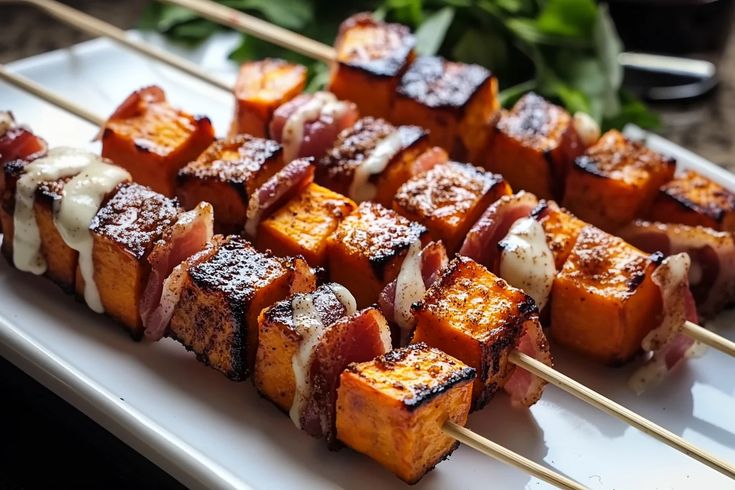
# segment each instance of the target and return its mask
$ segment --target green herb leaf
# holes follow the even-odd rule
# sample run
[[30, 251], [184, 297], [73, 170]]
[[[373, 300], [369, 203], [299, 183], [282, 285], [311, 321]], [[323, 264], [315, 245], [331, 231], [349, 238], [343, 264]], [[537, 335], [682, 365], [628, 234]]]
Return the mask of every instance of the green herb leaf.
[[303, 0], [222, 0], [222, 3], [230, 7], [241, 10], [258, 12], [269, 21], [274, 22], [281, 26], [291, 29], [300, 29], [313, 20], [314, 8], [312, 2]]
[[587, 38], [592, 30], [597, 14], [597, 6], [594, 0], [547, 0], [544, 7], [537, 19], [536, 24], [539, 30], [548, 34], [580, 38]]
[[422, 55], [432, 55], [436, 54], [444, 40], [448, 29], [452, 22], [455, 11], [453, 7], [445, 7], [426, 18], [426, 19], [415, 32], [416, 42], [416, 51]]

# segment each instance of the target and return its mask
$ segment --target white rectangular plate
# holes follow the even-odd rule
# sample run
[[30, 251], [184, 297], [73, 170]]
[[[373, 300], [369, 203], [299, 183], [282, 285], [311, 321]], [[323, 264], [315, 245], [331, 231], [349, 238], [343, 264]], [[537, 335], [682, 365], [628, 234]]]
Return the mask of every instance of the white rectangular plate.
[[[258, 395], [249, 382], [235, 384], [200, 363], [170, 338], [157, 343], [134, 343], [111, 319], [94, 314], [43, 279], [17, 272], [3, 261], [0, 265], [0, 353], [187, 485], [197, 487], [314, 488], [405, 488], [401, 482], [368, 458], [348, 450], [332, 453], [320, 442], [295, 429], [287, 417]], [[500, 395], [483, 410], [471, 416], [469, 426], [478, 433], [568, 475], [591, 488], [721, 488], [734, 485], [722, 475], [550, 386], [541, 401], [528, 411], [512, 409], [505, 395]], [[613, 369], [589, 363], [558, 349], [555, 353], [558, 369], [728, 461], [735, 461], [735, 361], [713, 350], [679, 370], [661, 386], [637, 398], [625, 384], [635, 366]], [[161, 84], [175, 105], [210, 116], [220, 134], [226, 133], [233, 108], [233, 97], [133, 54], [101, 39], [11, 64], [13, 69], [107, 116], [132, 91], [146, 84]], [[421, 481], [417, 488], [537, 488], [546, 486], [523, 473], [462, 447]], [[0, 83], [0, 108], [7, 108], [53, 145], [78, 145], [98, 150], [94, 127], [13, 88]], [[225, 35], [189, 55], [209, 71], [232, 81], [235, 68], [223, 60], [234, 39]], [[708, 174], [735, 190], [734, 176], [655, 138], [658, 150], [676, 155], [685, 164]], [[715, 324], [724, 336], [735, 337], [733, 312], [721, 316]]]

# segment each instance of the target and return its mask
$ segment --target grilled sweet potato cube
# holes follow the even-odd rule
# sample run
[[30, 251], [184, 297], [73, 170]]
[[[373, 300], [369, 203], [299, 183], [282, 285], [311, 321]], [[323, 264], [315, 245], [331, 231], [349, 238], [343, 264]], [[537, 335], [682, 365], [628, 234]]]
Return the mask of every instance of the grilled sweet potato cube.
[[648, 209], [648, 217], [652, 220], [667, 223], [678, 223], [693, 226], [704, 226], [720, 231], [735, 232], [735, 194], [727, 189], [694, 171], [688, 170], [682, 172], [660, 188], [652, 206]]
[[430, 170], [413, 177], [399, 188], [393, 200], [393, 209], [403, 216], [421, 223], [427, 227], [433, 239], [442, 241], [450, 254], [457, 251], [474, 223], [478, 220], [487, 207], [502, 196], [511, 194], [510, 185], [499, 175], [493, 174], [473, 165], [454, 162], [448, 162], [436, 166]]
[[547, 243], [554, 257], [556, 271], [559, 271], [565, 263], [575, 244], [580, 231], [588, 225], [563, 208], [559, 208], [555, 202], [542, 200], [533, 212], [533, 216], [539, 221], [543, 228], [545, 233]]
[[555, 341], [604, 363], [614, 365], [624, 363], [640, 351], [642, 338], [655, 326], [662, 308], [660, 291], [650, 277], [656, 266], [655, 255], [650, 257], [622, 240], [592, 226], [588, 226], [582, 230], [564, 266], [555, 279], [552, 292], [550, 333]]
[[561, 198], [566, 175], [575, 158], [584, 151], [584, 147], [574, 126], [573, 119], [564, 109], [549, 102], [534, 93], [529, 93], [520, 99], [510, 111], [503, 111], [496, 125], [485, 163], [486, 168], [503, 175], [513, 187], [531, 192], [542, 198]]
[[604, 134], [597, 143], [576, 159], [567, 176], [564, 200], [564, 206], [581, 219], [609, 231], [613, 231], [641, 216], [654, 200], [659, 188], [673, 177], [675, 168], [675, 160], [659, 154], [645, 147], [642, 143], [629, 140], [617, 130], [611, 130]]
[[538, 312], [534, 301], [521, 290], [512, 287], [478, 263], [466, 257], [459, 256], [452, 260], [439, 280], [430, 287], [423, 299], [412, 307], [417, 322], [413, 342], [424, 342], [453, 356], [477, 370], [478, 374], [473, 390], [473, 409], [482, 408], [503, 385], [512, 372], [513, 366], [506, 361], [509, 354], [517, 345], [523, 332], [523, 324]]
[[411, 244], [420, 239], [423, 247], [429, 240], [428, 230], [422, 225], [409, 220], [377, 203], [362, 202], [356, 210], [344, 219], [328, 240], [327, 251], [330, 279], [344, 285], [353, 293], [360, 308], [365, 307], [377, 301], [380, 291], [398, 275], [401, 266]]
[[268, 128], [274, 111], [281, 105], [295, 97], [304, 90], [307, 79], [307, 71], [304, 66], [290, 63], [279, 59], [268, 58], [263, 60], [247, 62], [241, 66], [235, 86], [236, 111], [231, 133], [236, 134], [246, 134], [261, 138], [268, 137]]
[[447, 149], [452, 158], [481, 163], [481, 156], [487, 148], [491, 122], [499, 108], [497, 79], [482, 66], [448, 61], [436, 56], [422, 56], [417, 58], [402, 77], [396, 91], [396, 98], [392, 108], [390, 120], [396, 124], [416, 124], [428, 129], [431, 144]]
[[175, 221], [179, 212], [178, 202], [135, 183], [119, 185], [117, 192], [99, 209], [90, 226], [93, 242], [94, 277], [105, 312], [125, 325], [134, 337], [141, 337], [143, 329], [139, 311], [142, 295], [150, 273], [150, 266], [146, 258], [155, 243]]
[[185, 209], [191, 209], [201, 201], [211, 202], [215, 211], [215, 233], [240, 233], [244, 227], [249, 200], [252, 193], [279, 170], [283, 167], [282, 147], [274, 141], [245, 135], [237, 135], [224, 140], [216, 141], [194, 161], [190, 162], [178, 172], [176, 193]]
[[249, 375], [254, 361], [258, 339], [257, 319], [262, 309], [284, 298], [290, 293], [302, 291], [296, 284], [303, 284], [304, 291], [313, 287], [313, 281], [300, 281], [303, 271], [289, 266], [288, 262], [257, 251], [242, 237], [216, 235], [213, 240], [214, 251], [207, 259], [191, 265], [187, 270], [179, 301], [172, 316], [168, 334], [196, 354], [198, 359], [234, 380], [241, 380]]
[[170, 105], [162, 89], [153, 86], [141, 89], [133, 93], [118, 107], [105, 124], [102, 133], [102, 155], [129, 171], [135, 182], [151, 187], [155, 191], [171, 197], [175, 194], [175, 181], [178, 170], [189, 162], [197, 158], [214, 140], [214, 130], [208, 118], [201, 116], [193, 116]]
[[[403, 181], [411, 176], [411, 167], [419, 156], [430, 148], [426, 131], [416, 126], [402, 126], [396, 127], [381, 119], [367, 117], [361, 119], [352, 127], [342, 131], [334, 145], [317, 163], [316, 178], [318, 183], [357, 201], [374, 200], [388, 207], [393, 195]], [[383, 171], [370, 177], [362, 188], [353, 188], [353, 182], [357, 168], [364, 164], [382, 143], [393, 137], [401, 139], [398, 151], [394, 154]]]
[[393, 97], [401, 75], [413, 60], [415, 56], [414, 50], [415, 39], [406, 26], [378, 21], [371, 14], [361, 13], [352, 16], [342, 23], [335, 43], [336, 61], [333, 65], [328, 88], [339, 98], [353, 101], [358, 106], [360, 113], [367, 116], [388, 118]]
[[346, 445], [369, 456], [408, 483], [416, 482], [457, 447], [458, 443], [441, 430], [447, 420], [463, 426], [466, 422], [471, 402], [472, 382], [476, 375], [475, 370], [441, 351], [422, 344], [413, 344], [406, 347], [394, 350], [372, 361], [351, 365], [342, 373], [338, 390], [336, 426], [338, 438]]
[[340, 222], [358, 206], [350, 199], [323, 187], [312, 183], [302, 192], [293, 198], [259, 224], [256, 240], [256, 245], [259, 250], [269, 249], [277, 256], [301, 255], [314, 267], [327, 265], [327, 239], [337, 228]]

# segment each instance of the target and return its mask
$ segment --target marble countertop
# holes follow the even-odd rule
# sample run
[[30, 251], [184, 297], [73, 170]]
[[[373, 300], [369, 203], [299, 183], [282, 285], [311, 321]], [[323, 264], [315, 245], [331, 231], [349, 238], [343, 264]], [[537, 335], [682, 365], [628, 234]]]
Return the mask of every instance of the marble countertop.
[[[662, 107], [653, 107], [661, 113], [663, 126], [659, 131], [666, 137], [718, 164], [735, 172], [735, 92], [735, 35], [730, 37], [729, 44], [719, 65], [721, 82], [717, 91], [704, 99]], [[3, 19], [3, 28], [0, 32], [0, 63], [67, 46], [85, 40], [88, 36], [65, 25], [28, 6], [14, 5], [0, 7]], [[123, 2], [115, 2], [95, 0], [75, 0], [66, 3], [125, 29], [134, 27], [148, 0], [127, 0]]]

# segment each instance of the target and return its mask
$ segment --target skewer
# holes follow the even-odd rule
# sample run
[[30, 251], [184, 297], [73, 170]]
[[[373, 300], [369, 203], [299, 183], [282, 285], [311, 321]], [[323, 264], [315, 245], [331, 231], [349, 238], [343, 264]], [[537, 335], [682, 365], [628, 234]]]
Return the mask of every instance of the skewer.
[[735, 356], [735, 342], [729, 340], [701, 326], [689, 321], [685, 321], [683, 328], [683, 332], [694, 339], [706, 345], [731, 356]]
[[[618, 404], [589, 388], [546, 365], [518, 351], [513, 351], [509, 357], [510, 362], [534, 374], [585, 402], [607, 413], [615, 416], [666, 444], [722, 473], [731, 478], [735, 478], [735, 467], [719, 458], [701, 449], [649, 420]], [[19, 75], [10, 73], [0, 65], [0, 76], [22, 89], [32, 88], [31, 93], [48, 102], [58, 105], [72, 114], [83, 118], [100, 126], [105, 123], [105, 119], [91, 113]], [[491, 442], [478, 435], [469, 437], [467, 433], [460, 434], [454, 427], [444, 425], [447, 434], [494, 458], [506, 463], [512, 452], [506, 449], [507, 453], [500, 451], [495, 443], [485, 446], [483, 441]], [[538, 468], [530, 468], [527, 463], [533, 463], [519, 455], [514, 455], [515, 460], [509, 464], [523, 465], [524, 470], [554, 485], [558, 483], [546, 479], [549, 475], [537, 474]], [[461, 435], [464, 439], [459, 439], [455, 434]], [[566, 478], [558, 474], [558, 478]], [[470, 433], [469, 429], [464, 429]]]
[[[539, 479], [557, 487], [567, 490], [584, 490], [588, 488], [565, 476], [535, 462], [501, 445], [487, 439], [462, 426], [447, 420], [441, 428], [447, 435], [485, 455], [524, 471]], [[107, 120], [90, 112], [78, 105], [48, 90], [23, 76], [15, 74], [7, 70], [4, 66], [0, 64], [0, 77], [13, 85], [65, 110], [71, 114], [99, 126], [103, 125]]]

